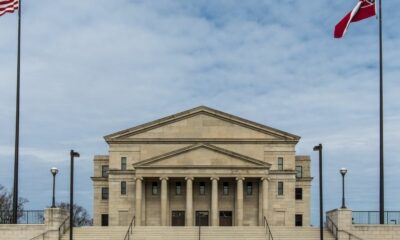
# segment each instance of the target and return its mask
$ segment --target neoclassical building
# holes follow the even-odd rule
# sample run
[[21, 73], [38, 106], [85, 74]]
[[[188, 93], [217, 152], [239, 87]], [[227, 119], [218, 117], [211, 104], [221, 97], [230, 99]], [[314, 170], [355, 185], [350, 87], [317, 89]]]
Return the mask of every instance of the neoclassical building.
[[149, 226], [193, 226], [197, 225], [222, 226], [253, 226], [262, 225], [264, 216], [271, 225], [294, 226], [310, 225], [310, 191], [312, 178], [310, 174], [310, 158], [306, 156], [296, 156], [295, 147], [301, 137], [207, 107], [201, 106], [183, 112], [105, 136], [109, 149], [109, 155], [99, 155], [94, 157], [93, 191], [94, 195], [94, 225], [128, 225], [134, 215], [136, 225]]

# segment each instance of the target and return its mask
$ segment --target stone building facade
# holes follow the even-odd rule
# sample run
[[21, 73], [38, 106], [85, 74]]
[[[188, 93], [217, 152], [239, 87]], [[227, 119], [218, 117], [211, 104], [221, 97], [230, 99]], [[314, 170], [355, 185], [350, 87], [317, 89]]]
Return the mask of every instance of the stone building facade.
[[263, 225], [265, 216], [270, 225], [295, 226], [310, 226], [310, 193], [312, 177], [310, 175], [310, 158], [306, 156], [296, 156], [295, 149], [300, 137], [292, 134], [237, 117], [208, 107], [202, 106], [106, 136], [105, 139], [109, 146], [109, 155], [94, 156], [93, 192], [94, 196], [94, 225], [108, 225], [113, 226], [128, 225], [134, 215], [136, 225], [149, 226], [193, 226], [198, 225], [221, 226], [254, 226]]

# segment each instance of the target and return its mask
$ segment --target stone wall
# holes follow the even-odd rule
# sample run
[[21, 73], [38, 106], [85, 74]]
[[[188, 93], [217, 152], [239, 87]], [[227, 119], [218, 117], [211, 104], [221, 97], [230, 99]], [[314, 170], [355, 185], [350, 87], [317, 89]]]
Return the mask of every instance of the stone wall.
[[[333, 221], [337, 228], [337, 240], [357, 239], [360, 240], [396, 240], [400, 239], [400, 225], [390, 224], [381, 225], [371, 224], [352, 224], [352, 210], [348, 209], [334, 209], [326, 213], [327, 217]], [[328, 228], [332, 226], [331, 224], [328, 224]]]
[[67, 217], [67, 211], [57, 208], [49, 208], [44, 210], [44, 217], [45, 219], [44, 224], [0, 224], [0, 240], [29, 240], [44, 233], [45, 233], [44, 237], [41, 237], [37, 239], [58, 240], [58, 230], [60, 226], [64, 221]]

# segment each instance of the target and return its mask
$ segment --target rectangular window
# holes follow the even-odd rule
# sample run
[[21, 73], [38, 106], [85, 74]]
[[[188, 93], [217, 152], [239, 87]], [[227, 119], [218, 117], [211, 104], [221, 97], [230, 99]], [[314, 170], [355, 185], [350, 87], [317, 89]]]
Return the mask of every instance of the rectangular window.
[[205, 183], [204, 182], [200, 182], [199, 185], [199, 194], [201, 195], [205, 195]]
[[246, 189], [247, 196], [248, 195], [252, 195], [253, 191], [253, 186], [252, 182], [247, 182]]
[[298, 200], [302, 200], [303, 199], [302, 196], [302, 188], [295, 188], [295, 199]]
[[127, 158], [125, 157], [121, 157], [121, 170], [126, 170], [127, 168]]
[[229, 195], [229, 183], [227, 182], [223, 182], [223, 195]]
[[152, 195], [158, 195], [158, 182], [152, 182]]
[[278, 160], [278, 170], [283, 170], [283, 157], [279, 157]]
[[108, 200], [109, 196], [109, 191], [108, 187], [103, 187], [105, 188], [101, 188], [102, 201], [103, 200]]
[[181, 195], [182, 193], [182, 189], [181, 182], [176, 182], [175, 186], [176, 184], [176, 195]]
[[295, 217], [295, 226], [303, 226], [303, 215], [301, 214], [296, 214]]
[[302, 178], [302, 166], [296, 166], [296, 178]]
[[108, 165], [102, 165], [102, 175], [100, 176], [104, 177], [108, 177], [108, 173], [109, 167]]
[[127, 182], [123, 181], [121, 183], [121, 195], [126, 195], [126, 189], [127, 191], [126, 184], [126, 183]]
[[278, 195], [283, 195], [284, 193], [284, 183], [282, 182], [278, 182]]

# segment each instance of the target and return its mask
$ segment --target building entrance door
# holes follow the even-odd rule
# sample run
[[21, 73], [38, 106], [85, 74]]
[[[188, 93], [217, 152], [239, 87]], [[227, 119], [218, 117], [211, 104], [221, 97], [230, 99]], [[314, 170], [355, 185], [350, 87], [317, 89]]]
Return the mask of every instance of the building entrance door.
[[101, 217], [101, 226], [108, 226], [108, 214], [102, 214]]
[[196, 226], [209, 226], [209, 212], [207, 211], [196, 211]]
[[185, 211], [172, 211], [172, 226], [185, 226]]
[[232, 226], [232, 211], [220, 211], [220, 216], [219, 218], [220, 226]]

